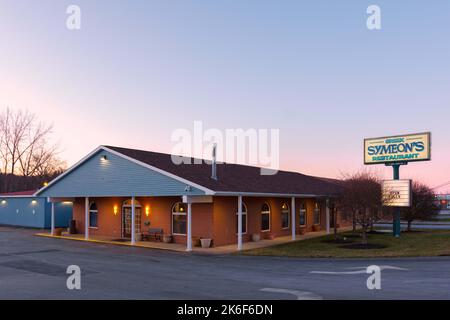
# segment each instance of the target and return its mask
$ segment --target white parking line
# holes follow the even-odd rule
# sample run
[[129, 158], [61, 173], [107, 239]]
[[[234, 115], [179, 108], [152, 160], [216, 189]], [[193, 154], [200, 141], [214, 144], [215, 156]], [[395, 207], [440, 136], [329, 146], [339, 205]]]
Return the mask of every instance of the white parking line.
[[311, 274], [341, 274], [339, 275], [345, 274], [349, 274], [347, 275], [354, 274], [366, 274], [366, 272], [365, 270], [361, 270], [359, 271], [344, 271], [340, 272], [336, 271], [310, 271]]
[[[409, 269], [400, 267], [393, 266], [387, 265], [380, 265], [380, 269], [383, 270], [394, 270], [405, 271], [409, 271]], [[367, 269], [367, 267], [363, 266], [361, 267], [351, 267], [346, 269]]]
[[[310, 271], [311, 274], [342, 274], [346, 275], [357, 274], [366, 274], [367, 267], [350, 267], [345, 269], [360, 269], [362, 270], [352, 271]], [[394, 270], [405, 271], [409, 271], [409, 269], [393, 266], [385, 265], [380, 266], [381, 271], [382, 270]]]
[[259, 291], [278, 293], [286, 294], [290, 294], [296, 296], [298, 301], [299, 300], [321, 300], [324, 299], [320, 296], [311, 292], [305, 291], [292, 290], [288, 289], [276, 288], [263, 288]]

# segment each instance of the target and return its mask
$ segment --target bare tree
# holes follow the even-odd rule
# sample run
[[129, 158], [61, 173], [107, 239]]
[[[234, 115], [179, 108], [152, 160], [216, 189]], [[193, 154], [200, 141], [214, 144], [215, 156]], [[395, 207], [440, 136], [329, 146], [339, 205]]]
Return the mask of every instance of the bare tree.
[[354, 223], [360, 225], [362, 230], [362, 244], [367, 245], [367, 233], [371, 225], [378, 220], [382, 211], [382, 195], [380, 179], [375, 175], [369, 172], [360, 172], [344, 179], [343, 190], [338, 200], [338, 205], [341, 211], [345, 215], [349, 215], [354, 219]]
[[23, 110], [14, 111], [8, 108], [0, 114], [0, 159], [3, 176], [5, 174], [3, 189], [9, 191], [9, 186], [10, 178], [19, 175], [27, 177], [49, 175], [59, 171], [64, 167], [64, 163], [58, 158], [58, 147], [49, 143], [49, 139], [53, 126], [38, 120], [35, 114]]
[[426, 185], [422, 183], [418, 182], [413, 182], [412, 189], [412, 203], [411, 207], [406, 208], [402, 208], [401, 213], [402, 218], [408, 222], [407, 230], [411, 232], [411, 225], [414, 220], [423, 219], [429, 218], [435, 215], [439, 212], [439, 208], [435, 202], [435, 196], [433, 190]]

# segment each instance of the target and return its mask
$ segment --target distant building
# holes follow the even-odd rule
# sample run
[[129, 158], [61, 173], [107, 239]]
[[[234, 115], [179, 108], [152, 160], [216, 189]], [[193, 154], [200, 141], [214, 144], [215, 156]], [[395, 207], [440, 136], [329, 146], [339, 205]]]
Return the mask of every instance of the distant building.
[[440, 208], [442, 214], [450, 214], [450, 194], [437, 194], [436, 196], [436, 200], [438, 205]]
[[[16, 226], [38, 228], [51, 228], [51, 205], [46, 197], [37, 197], [33, 195], [37, 190], [26, 191], [0, 194], [0, 225]], [[55, 227], [68, 227], [69, 222], [72, 218], [72, 202], [60, 202], [55, 207]]]

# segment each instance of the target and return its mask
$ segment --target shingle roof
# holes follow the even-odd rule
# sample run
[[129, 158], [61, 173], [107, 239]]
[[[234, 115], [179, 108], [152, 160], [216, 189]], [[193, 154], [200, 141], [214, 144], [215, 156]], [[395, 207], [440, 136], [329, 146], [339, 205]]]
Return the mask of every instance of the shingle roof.
[[0, 194], [0, 196], [6, 196], [10, 197], [19, 196], [33, 196], [37, 190], [38, 189], [36, 189], [32, 190], [21, 191], [5, 193]]
[[[234, 192], [251, 193], [313, 195], [336, 195], [341, 189], [339, 181], [332, 179], [310, 176], [295, 172], [279, 171], [273, 175], [260, 175], [261, 168], [243, 165], [224, 163], [217, 163], [217, 172], [218, 180], [211, 179], [211, 166], [203, 161], [199, 164], [183, 164], [177, 165], [172, 160], [172, 155], [154, 152], [111, 146], [104, 146], [104, 147], [141, 162], [165, 171], [214, 191], [217, 192]], [[192, 157], [190, 163], [194, 163]]]

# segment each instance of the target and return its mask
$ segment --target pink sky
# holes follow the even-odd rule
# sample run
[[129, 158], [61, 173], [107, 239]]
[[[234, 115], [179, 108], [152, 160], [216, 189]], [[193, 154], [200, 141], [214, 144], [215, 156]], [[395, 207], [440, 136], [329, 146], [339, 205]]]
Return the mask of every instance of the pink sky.
[[[38, 4], [20, 0], [1, 2], [0, 18], [0, 108], [27, 109], [54, 125], [54, 140], [59, 142], [69, 166], [100, 145], [107, 144], [171, 153], [170, 133], [179, 128], [192, 129], [194, 120], [203, 121], [206, 128], [253, 128], [280, 129], [280, 168], [314, 175], [337, 177], [363, 169], [363, 138], [418, 132], [431, 131], [433, 135], [432, 161], [412, 164], [401, 168], [401, 177], [419, 180], [434, 186], [450, 181], [449, 161], [450, 79], [449, 3], [443, 1], [434, 6], [411, 4], [406, 17], [402, 3], [379, 1], [384, 13], [383, 29], [378, 32], [368, 31], [365, 26], [365, 6], [359, 1], [350, 1], [345, 4], [328, 3], [325, 12], [320, 4], [289, 1], [281, 5], [274, 1], [255, 10], [252, 4], [190, 2], [176, 1], [170, 4], [163, 1], [125, 3], [111, 2], [107, 10], [97, 1], [79, 1], [84, 18], [81, 30], [73, 32], [65, 29], [66, 3], [43, 0]], [[390, 179], [391, 169], [378, 164], [369, 168]]]

